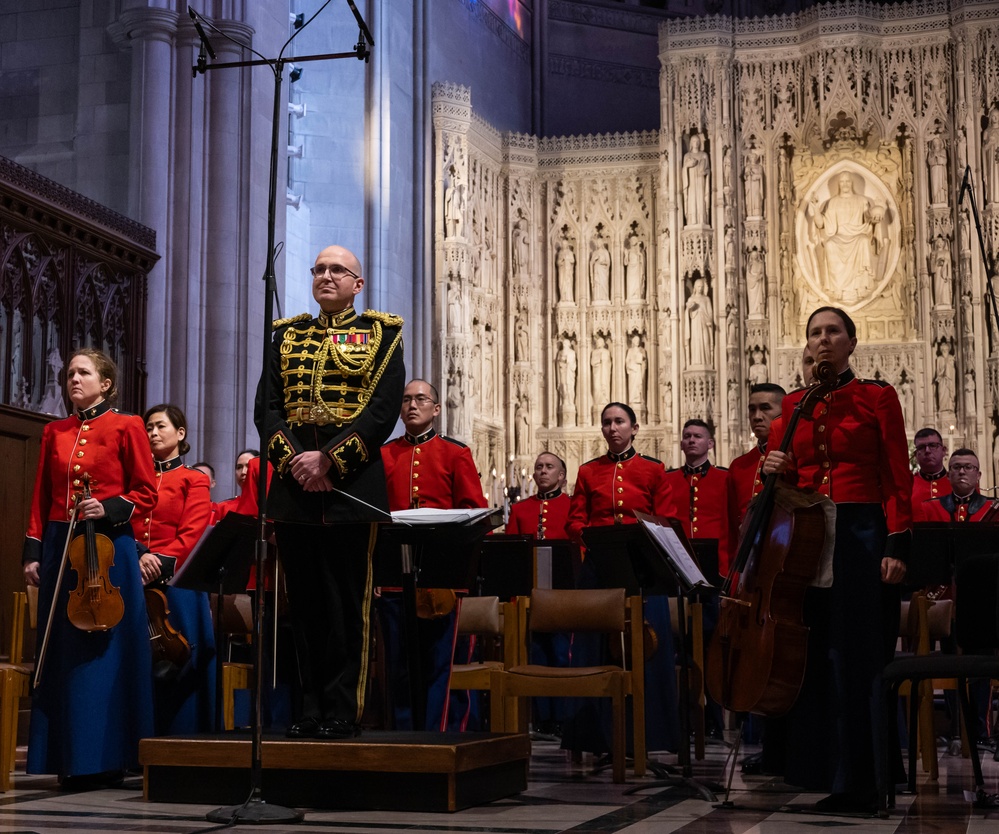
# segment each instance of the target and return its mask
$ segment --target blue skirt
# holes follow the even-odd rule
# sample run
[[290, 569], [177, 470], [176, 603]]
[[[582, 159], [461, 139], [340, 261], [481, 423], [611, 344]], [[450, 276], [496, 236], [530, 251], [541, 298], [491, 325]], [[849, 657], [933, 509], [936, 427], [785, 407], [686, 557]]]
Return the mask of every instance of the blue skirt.
[[[124, 603], [123, 619], [107, 632], [84, 632], [75, 627], [68, 621], [67, 608], [70, 592], [77, 584], [77, 574], [67, 566], [56, 605], [41, 681], [33, 692], [27, 763], [27, 773], [51, 773], [66, 777], [137, 768], [139, 739], [153, 735], [153, 709], [151, 659], [142, 586], [132, 529], [128, 525], [112, 528], [95, 521], [96, 530], [110, 536], [115, 547], [115, 559], [109, 573], [111, 583], [119, 587]], [[44, 532], [39, 591], [39, 648], [47, 621], [69, 524], [48, 521]]]
[[165, 590], [169, 612], [168, 618], [170, 625], [181, 633], [190, 645], [191, 655], [188, 663], [174, 674], [158, 676], [155, 685], [155, 730], [157, 735], [193, 734], [212, 731], [215, 725], [216, 671], [216, 647], [208, 593], [167, 586]]

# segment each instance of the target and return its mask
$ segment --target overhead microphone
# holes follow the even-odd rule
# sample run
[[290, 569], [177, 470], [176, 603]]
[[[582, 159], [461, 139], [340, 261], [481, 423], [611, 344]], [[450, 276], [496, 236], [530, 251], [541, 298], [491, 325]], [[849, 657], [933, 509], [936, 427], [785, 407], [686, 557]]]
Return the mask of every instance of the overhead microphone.
[[217, 56], [203, 28], [193, 7], [188, 6], [189, 15], [192, 20], [201, 43], [201, 53], [199, 56], [199, 69], [203, 70], [204, 54], [206, 52], [214, 60]]
[[963, 203], [965, 195], [971, 189], [971, 170], [970, 165], [967, 165], [964, 175], [959, 195], [958, 206], [960, 207]]

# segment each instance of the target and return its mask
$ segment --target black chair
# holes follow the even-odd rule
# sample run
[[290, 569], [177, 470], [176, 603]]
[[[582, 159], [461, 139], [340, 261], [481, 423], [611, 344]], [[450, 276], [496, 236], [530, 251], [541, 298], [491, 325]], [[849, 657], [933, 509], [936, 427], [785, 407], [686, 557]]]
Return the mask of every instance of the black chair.
[[[883, 674], [883, 711], [880, 731], [881, 741], [879, 782], [880, 816], [885, 819], [895, 800], [895, 784], [890, 775], [889, 722], [895, 721], [899, 686], [910, 680], [914, 690], [922, 680], [936, 678], [956, 678], [958, 683], [958, 700], [971, 750], [976, 794], [975, 807], [995, 807], [997, 798], [985, 794], [981, 762], [974, 743], [977, 738], [976, 715], [967, 690], [967, 680], [999, 678], [999, 657], [995, 654], [999, 641], [999, 553], [957, 556], [955, 568], [956, 599], [955, 603], [957, 644], [965, 654], [934, 654], [901, 658], [887, 665]], [[916, 788], [916, 747], [914, 735], [909, 736], [908, 790], [914, 793]]]

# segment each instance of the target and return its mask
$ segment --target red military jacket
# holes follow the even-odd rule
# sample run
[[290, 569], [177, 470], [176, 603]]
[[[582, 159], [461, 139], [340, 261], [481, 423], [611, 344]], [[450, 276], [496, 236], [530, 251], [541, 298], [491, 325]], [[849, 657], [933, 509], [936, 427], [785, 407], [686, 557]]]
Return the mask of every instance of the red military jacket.
[[228, 513], [236, 510], [240, 502], [240, 495], [217, 503], [213, 502], [211, 506], [211, 511], [210, 524], [215, 525]]
[[938, 473], [928, 478], [919, 471], [913, 476], [912, 503], [914, 520], [927, 520], [922, 517], [923, 502], [933, 498], [940, 498], [952, 492], [952, 487], [945, 468]]
[[568, 538], [565, 528], [568, 520], [570, 501], [569, 496], [559, 489], [548, 493], [537, 494], [512, 505], [506, 528], [507, 534], [528, 534], [540, 539], [564, 539]]
[[[240, 496], [235, 501], [234, 511], [242, 514], [257, 517], [259, 510], [258, 502], [259, 484], [260, 457], [254, 457], [248, 462], [247, 475], [242, 487]], [[267, 477], [268, 489], [273, 476], [273, 466], [268, 462], [267, 467]]]
[[176, 557], [178, 570], [201, 537], [209, 523], [212, 510], [210, 495], [210, 478], [205, 473], [184, 466], [182, 457], [178, 456], [166, 461], [154, 461], [156, 488], [158, 499], [154, 508], [142, 514], [133, 515], [131, 521], [135, 537], [139, 545], [155, 554]]
[[487, 506], [478, 474], [470, 450], [458, 441], [438, 434], [432, 429], [417, 437], [408, 434], [390, 441], [380, 448], [385, 471], [390, 511], [418, 508], [449, 509], [466, 509], [483, 508]]
[[707, 460], [703, 465], [696, 467], [683, 466], [665, 473], [677, 509], [676, 516], [682, 523], [684, 531], [689, 539], [718, 539], [718, 561], [719, 573], [723, 576], [727, 575], [729, 562], [728, 504], [729, 474], [727, 469], [713, 466]]
[[155, 479], [145, 426], [140, 417], [121, 413], [105, 401], [75, 415], [48, 424], [43, 429], [38, 470], [23, 555], [24, 562], [39, 561], [41, 557], [41, 541], [47, 521], [69, 522], [76, 496], [82, 493], [84, 474], [89, 474], [91, 494], [104, 505], [107, 519], [113, 526], [127, 523], [133, 516], [148, 513], [156, 503]]
[[[824, 397], [815, 410], [814, 419], [800, 419], [790, 447], [796, 469], [789, 470], [785, 476], [790, 483], [821, 492], [837, 503], [877, 503], [883, 505], [889, 534], [886, 556], [906, 559], [912, 516], [911, 500], [912, 480], [903, 415], [895, 388], [881, 381], [858, 379], [850, 368], [839, 375], [839, 386]], [[783, 401], [781, 425], [772, 424], [768, 447], [778, 449], [795, 404], [805, 395], [805, 388], [786, 395]]]
[[918, 511], [918, 516], [917, 520], [935, 522], [979, 522], [988, 514], [992, 507], [993, 501], [980, 494], [976, 489], [966, 501], [959, 501], [953, 493], [936, 498], [932, 498], [924, 501]]
[[762, 491], [765, 478], [762, 472], [762, 464], [766, 455], [766, 447], [757, 447], [732, 460], [728, 468], [728, 505], [731, 531], [734, 539], [737, 538], [740, 525], [745, 517], [750, 501]]
[[571, 500], [566, 531], [570, 539], [581, 543], [581, 534], [584, 527], [636, 523], [633, 510], [664, 516], [676, 516], [676, 509], [662, 462], [656, 459], [637, 454], [633, 447], [619, 454], [609, 452], [580, 466]]

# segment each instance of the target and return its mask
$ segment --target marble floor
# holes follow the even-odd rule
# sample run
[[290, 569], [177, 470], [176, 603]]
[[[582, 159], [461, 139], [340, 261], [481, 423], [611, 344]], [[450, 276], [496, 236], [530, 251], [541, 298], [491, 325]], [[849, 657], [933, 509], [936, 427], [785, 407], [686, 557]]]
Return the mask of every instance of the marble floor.
[[[592, 759], [573, 765], [552, 741], [534, 741], [528, 790], [522, 794], [453, 814], [382, 812], [335, 812], [304, 809], [306, 818], [298, 825], [234, 826], [231, 831], [324, 831], [365, 834], [397, 830], [459, 834], [557, 834], [561, 832], [599, 832], [609, 834], [667, 834], [680, 831], [695, 834], [798, 834], [828, 827], [847, 830], [852, 834], [911, 834], [916, 831], [943, 834], [999, 832], [999, 810], [974, 809], [964, 792], [973, 786], [970, 760], [940, 752], [940, 777], [935, 784], [920, 772], [918, 794], [899, 796], [897, 806], [888, 819], [819, 815], [802, 810], [820, 796], [799, 793], [773, 777], [735, 775], [730, 807], [695, 797], [685, 789], [656, 787], [651, 776], [614, 786], [608, 770], [594, 772]], [[205, 814], [215, 806], [151, 803], [142, 799], [142, 779], [129, 777], [122, 787], [81, 793], [61, 793], [53, 777], [28, 776], [16, 771], [13, 790], [0, 795], [0, 832], [150, 832], [176, 834], [223, 830], [206, 822]], [[705, 760], [694, 764], [695, 779], [720, 782], [728, 749], [721, 742], [709, 743]], [[999, 792], [999, 766], [988, 752], [982, 752], [987, 793]], [[675, 763], [675, 756], [660, 756], [662, 763]]]

